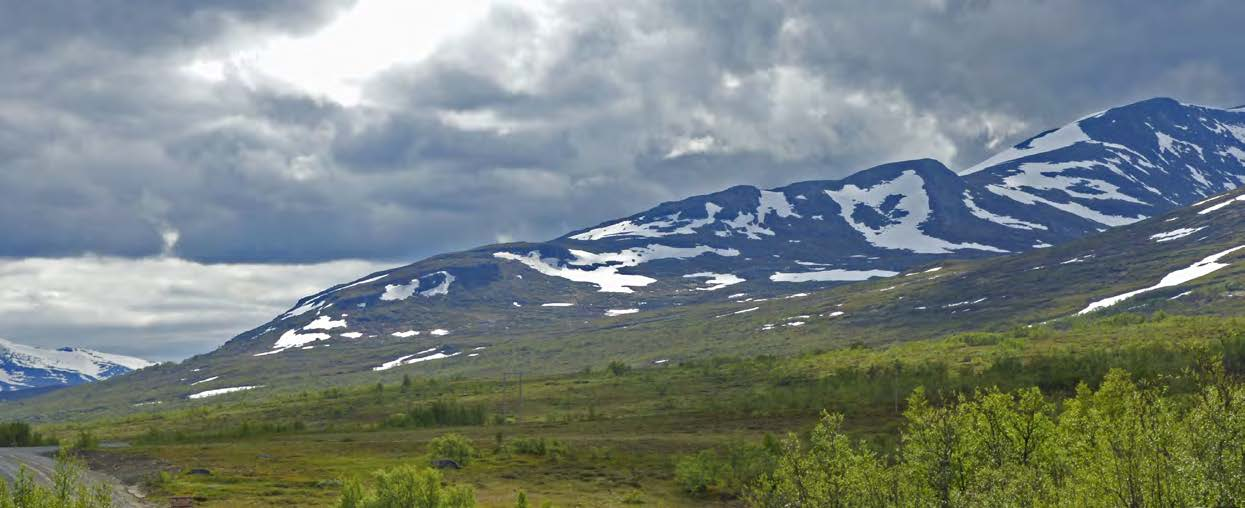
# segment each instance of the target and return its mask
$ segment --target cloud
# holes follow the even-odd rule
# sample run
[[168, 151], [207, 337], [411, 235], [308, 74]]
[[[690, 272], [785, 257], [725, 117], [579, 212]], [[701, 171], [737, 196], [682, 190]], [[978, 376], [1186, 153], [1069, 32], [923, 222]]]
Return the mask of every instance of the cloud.
[[172, 360], [212, 350], [230, 337], [266, 322], [291, 307], [300, 298], [336, 284], [376, 272], [388, 266], [372, 262], [352, 260], [306, 265], [256, 264], [201, 264], [173, 258], [133, 259], [93, 256], [74, 258], [31, 258], [0, 263], [0, 337], [28, 344], [50, 347], [77, 346], [159, 360]]
[[[565, 2], [498, 2], [488, 11], [473, 6], [439, 39], [420, 40], [411, 56], [367, 42], [367, 65], [347, 66], [349, 51], [324, 57], [326, 82], [305, 80], [306, 49], [361, 36], [360, 20], [412, 16], [367, 1], [355, 8], [340, 2], [165, 3], [129, 8], [91, 1], [43, 10], [17, 6], [0, 23], [15, 35], [0, 42], [0, 52], [11, 66], [0, 80], [0, 238], [0, 257], [101, 255], [139, 258], [166, 253], [205, 263], [308, 263], [351, 258], [403, 261], [507, 238], [541, 240], [581, 226], [637, 212], [663, 201], [743, 183], [773, 186], [804, 179], [840, 177], [876, 163], [929, 156], [964, 167], [1027, 135], [1109, 106], [1153, 95], [1172, 95], [1191, 102], [1235, 105], [1245, 77], [1232, 12], [1245, 7], [1207, 0], [1173, 6], [1128, 2], [942, 0], [880, 3], [838, 2], [656, 1], [616, 2], [577, 0]], [[303, 63], [291, 70], [272, 63], [281, 54]]]

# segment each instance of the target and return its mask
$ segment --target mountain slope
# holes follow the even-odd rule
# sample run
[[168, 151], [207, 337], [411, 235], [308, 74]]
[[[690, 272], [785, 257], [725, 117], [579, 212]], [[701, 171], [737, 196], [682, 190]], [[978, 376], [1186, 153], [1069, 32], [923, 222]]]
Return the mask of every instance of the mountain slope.
[[1245, 162], [1245, 112], [1186, 105], [1161, 97], [1095, 114], [1063, 127], [1040, 134], [959, 173], [970, 186], [1022, 203], [1053, 207], [1109, 227], [1128, 224], [1239, 186], [1244, 181], [1241, 167]]
[[562, 320], [540, 330], [483, 336], [424, 334], [316, 342], [314, 350], [291, 349], [278, 354], [255, 357], [244, 340], [231, 342], [216, 352], [187, 360], [181, 365], [160, 365], [119, 378], [44, 396], [5, 408], [8, 413], [53, 419], [91, 411], [122, 412], [155, 404], [254, 389], [266, 395], [345, 383], [373, 382], [407, 374], [417, 376], [473, 375], [487, 378], [506, 372], [566, 372], [619, 359], [635, 365], [656, 364], [720, 355], [746, 356], [791, 354], [809, 350], [882, 345], [896, 342], [937, 338], [969, 331], [1003, 331], [1043, 326], [1075, 326], [1080, 320], [1112, 313], [1166, 311], [1179, 314], [1241, 315], [1245, 305], [1245, 192], [1234, 191], [1161, 216], [1053, 247], [1012, 255], [973, 260], [948, 260], [915, 268], [894, 277], [774, 296], [742, 295], [718, 300], [584, 321]]
[[101, 380], [147, 367], [155, 364], [142, 359], [76, 348], [64, 348], [53, 350], [23, 345], [0, 339], [0, 392], [73, 385]]
[[722, 300], [735, 293], [774, 294], [893, 275], [903, 270], [947, 258], [972, 258], [1013, 253], [1062, 243], [1115, 226], [1131, 223], [1236, 187], [1245, 177], [1245, 112], [1185, 105], [1169, 99], [1152, 99], [1103, 112], [1036, 136], [958, 175], [933, 159], [906, 161], [870, 168], [841, 180], [809, 181], [769, 190], [743, 186], [663, 204], [639, 214], [576, 231], [547, 242], [498, 245], [442, 256], [367, 277], [307, 298], [270, 324], [238, 337], [229, 347], [236, 352], [262, 356], [349, 340], [451, 333], [483, 337], [561, 327], [572, 321]]

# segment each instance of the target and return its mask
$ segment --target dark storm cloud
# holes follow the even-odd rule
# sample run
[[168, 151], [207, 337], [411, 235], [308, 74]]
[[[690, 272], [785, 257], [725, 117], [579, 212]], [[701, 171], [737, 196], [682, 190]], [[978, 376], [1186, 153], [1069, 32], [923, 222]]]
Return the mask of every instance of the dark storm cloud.
[[224, 82], [199, 81], [178, 69], [198, 56], [220, 54], [277, 34], [311, 33], [342, 9], [341, 2], [104, 2], [6, 3], [0, 25], [0, 54], [8, 67], [0, 79], [0, 239], [0, 256], [70, 256], [88, 252], [129, 257], [159, 254], [179, 235], [171, 253], [196, 261], [288, 263], [348, 258], [404, 260], [500, 240], [546, 238], [673, 199], [744, 183], [772, 186], [803, 179], [839, 177], [873, 164], [904, 158], [933, 157], [963, 167], [1019, 138], [1112, 105], [1159, 94], [1216, 106], [1241, 104], [1245, 69], [1237, 26], [1245, 4], [1209, 0], [1185, 2], [1066, 1], [759, 2], [706, 0], [667, 2], [574, 1], [558, 4], [552, 18], [514, 7], [497, 7], [480, 26], [446, 43], [426, 60], [385, 71], [365, 85], [368, 106], [344, 107], [274, 80], [230, 74]]
[[192, 49], [227, 38], [272, 31], [295, 33], [316, 28], [341, 8], [350, 4], [351, 0], [213, 0], [197, 1], [61, 0], [53, 2], [34, 2], [19, 0], [5, 0], [0, 6], [5, 14], [0, 19], [0, 33], [4, 34], [2, 47], [39, 53], [57, 47], [84, 45], [110, 48], [132, 53]]

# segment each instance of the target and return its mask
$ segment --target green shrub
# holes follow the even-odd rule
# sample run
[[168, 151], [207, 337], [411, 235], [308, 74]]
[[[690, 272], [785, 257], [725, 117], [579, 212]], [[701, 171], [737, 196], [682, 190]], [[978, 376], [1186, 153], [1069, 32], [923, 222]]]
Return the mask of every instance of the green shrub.
[[[775, 467], [749, 489], [748, 500], [752, 505], [769, 507], [816, 506], [1239, 506], [1245, 492], [1239, 466], [1245, 459], [1245, 385], [1233, 381], [1220, 369], [1202, 376], [1206, 381], [1193, 397], [1172, 396], [1164, 389], [1137, 384], [1122, 370], [1108, 371], [1097, 391], [1080, 384], [1074, 396], [1055, 405], [1035, 387], [1008, 393], [993, 389], [935, 404], [919, 389], [908, 398], [898, 451], [890, 457], [879, 456], [865, 444], [852, 441], [842, 430], [842, 416], [826, 414], [806, 441], [793, 434], [784, 441]], [[677, 476], [693, 486], [720, 484], [723, 465], [706, 457], [682, 464]]]
[[686, 492], [697, 495], [703, 495], [723, 484], [723, 463], [713, 450], [704, 450], [696, 454], [682, 457], [676, 462], [675, 473], [676, 482]]
[[684, 491], [696, 495], [706, 495], [712, 493], [727, 497], [736, 497], [742, 495], [759, 478], [773, 470], [775, 458], [765, 445], [759, 446], [742, 443], [737, 443], [730, 446], [722, 453], [712, 450], [705, 450], [696, 454], [682, 457], [676, 462], [675, 473], [676, 481]]
[[384, 425], [388, 427], [419, 427], [483, 425], [489, 420], [487, 413], [482, 406], [474, 405], [467, 405], [454, 401], [439, 400], [415, 406], [405, 413], [399, 413], [391, 415], [385, 420]]
[[78, 432], [71, 446], [71, 448], [79, 450], [94, 450], [99, 448], [99, 441], [98, 437], [88, 430], [83, 429]]
[[32, 428], [29, 424], [22, 422], [10, 422], [8, 423], [0, 423], [0, 447], [14, 447], [41, 446], [55, 444], [55, 439], [46, 438], [38, 432], [32, 430]]
[[58, 454], [51, 487], [46, 487], [37, 483], [28, 469], [23, 464], [11, 486], [7, 481], [0, 480], [0, 508], [109, 508], [113, 507], [112, 489], [104, 483], [91, 484], [84, 474], [84, 468], [80, 462], [66, 453]]
[[559, 455], [565, 453], [565, 445], [556, 439], [521, 437], [511, 440], [508, 444], [508, 448], [511, 452], [519, 454], [542, 456]]
[[473, 490], [468, 486], [443, 486], [441, 472], [430, 468], [405, 465], [379, 471], [374, 474], [376, 488], [369, 493], [356, 478], [344, 482], [341, 496], [338, 504], [339, 508], [468, 508], [476, 506]]
[[460, 434], [455, 433], [451, 433], [435, 438], [430, 441], [429, 448], [430, 453], [436, 458], [443, 458], [453, 460], [463, 467], [467, 466], [476, 455], [476, 451], [470, 440]]
[[947, 339], [953, 342], [959, 342], [967, 346], [982, 346], [995, 345], [1001, 342], [1004, 338], [1004, 334], [984, 332], [971, 332], [953, 335]]
[[622, 362], [614, 360], [610, 362], [607, 367], [607, 369], [612, 375], [617, 376], [622, 376], [630, 372], [632, 369], [630, 366]]

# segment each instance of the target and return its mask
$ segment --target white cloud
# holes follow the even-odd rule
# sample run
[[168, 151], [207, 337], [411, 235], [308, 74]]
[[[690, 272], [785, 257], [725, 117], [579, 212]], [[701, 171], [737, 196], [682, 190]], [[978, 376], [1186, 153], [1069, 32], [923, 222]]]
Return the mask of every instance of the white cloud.
[[457, 0], [450, 2], [398, 0], [362, 0], [316, 33], [303, 36], [279, 35], [248, 49], [231, 52], [227, 55], [193, 61], [182, 68], [190, 74], [211, 81], [222, 81], [233, 75], [245, 81], [258, 77], [276, 79], [314, 95], [326, 97], [344, 105], [355, 105], [363, 101], [362, 86], [372, 76], [393, 66], [423, 59], [448, 40], [462, 33], [487, 15], [495, 0]]
[[292, 306], [301, 297], [391, 266], [386, 264], [353, 260], [301, 265], [237, 264], [201, 264], [171, 257], [130, 259], [89, 256], [73, 258], [33, 258], [0, 262], [0, 336], [26, 344], [54, 347], [72, 345], [161, 359], [179, 358], [213, 349], [235, 335], [266, 322]]

